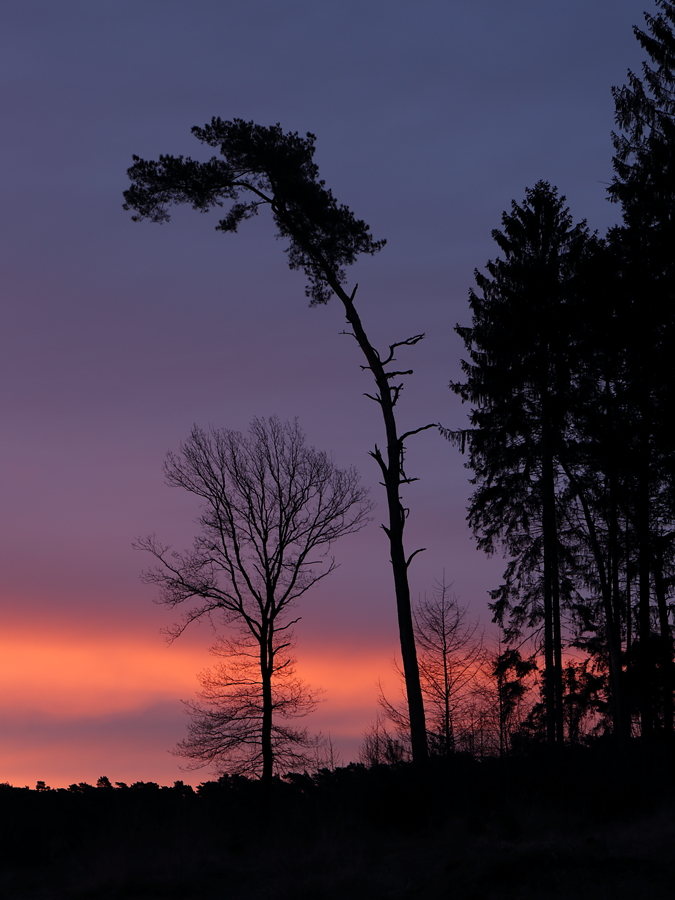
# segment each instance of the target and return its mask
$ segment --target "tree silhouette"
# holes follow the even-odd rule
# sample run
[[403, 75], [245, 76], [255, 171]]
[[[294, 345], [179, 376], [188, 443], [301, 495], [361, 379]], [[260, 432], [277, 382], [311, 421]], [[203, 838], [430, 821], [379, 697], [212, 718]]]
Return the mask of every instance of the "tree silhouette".
[[[609, 189], [610, 199], [621, 204], [624, 224], [610, 231], [609, 238], [618, 262], [620, 314], [625, 333], [622, 380], [626, 405], [631, 411], [631, 433], [626, 445], [631, 501], [627, 511], [637, 547], [638, 612], [637, 617], [637, 663], [642, 736], [649, 743], [657, 721], [657, 706], [662, 705], [661, 724], [671, 739], [673, 734], [675, 672], [673, 666], [673, 646], [667, 596], [672, 581], [675, 552], [675, 441], [671, 421], [675, 398], [675, 377], [672, 364], [672, 349], [675, 338], [675, 80], [675, 5], [667, 0], [655, 0], [660, 13], [646, 16], [647, 31], [634, 27], [635, 36], [651, 60], [643, 64], [642, 78], [628, 71], [628, 84], [613, 90], [619, 133], [613, 134], [615, 175]], [[657, 667], [662, 677], [661, 704], [654, 697]], [[652, 599], [656, 599], [657, 630], [652, 625]]]
[[[669, 0], [655, 0], [661, 12], [656, 15], [644, 14], [648, 29], [644, 31], [635, 26], [634, 33], [641, 46], [648, 54], [652, 64], [643, 62], [642, 79], [629, 69], [627, 85], [612, 88], [616, 122], [621, 132], [612, 134], [615, 151], [614, 163], [615, 173], [609, 191], [610, 199], [621, 204], [626, 227], [637, 226], [647, 247], [660, 245], [664, 251], [667, 237], [673, 235], [672, 205], [675, 192], [675, 163], [672, 150], [675, 140], [675, 4]], [[671, 255], [661, 261], [674, 265]]]
[[413, 757], [420, 764], [427, 758], [426, 729], [411, 611], [408, 566], [420, 549], [406, 556], [403, 539], [407, 511], [400, 499], [401, 486], [416, 480], [407, 474], [404, 464], [406, 438], [436, 425], [430, 424], [399, 434], [394, 411], [403, 386], [399, 379], [413, 371], [394, 368], [398, 348], [416, 345], [425, 335], [419, 334], [390, 345], [387, 352], [381, 355], [368, 338], [354, 303], [358, 285], [349, 293], [345, 288], [345, 267], [353, 263], [360, 253], [375, 254], [386, 242], [372, 240], [368, 225], [337, 201], [321, 179], [313, 159], [315, 136], [284, 132], [279, 125], [265, 127], [238, 119], [227, 121], [215, 118], [203, 128], [195, 127], [191, 131], [202, 143], [218, 149], [220, 155], [202, 163], [189, 158], [161, 155], [157, 161], [147, 161], [134, 156], [134, 164], [128, 171], [132, 186], [125, 192], [125, 208], [135, 210], [134, 220], [169, 221], [168, 206], [187, 203], [201, 213], [230, 201], [230, 208], [216, 229], [225, 232], [235, 232], [241, 222], [257, 214], [262, 206], [270, 209], [280, 237], [288, 240], [287, 252], [290, 269], [303, 269], [308, 279], [306, 293], [313, 305], [325, 303], [334, 294], [343, 302], [346, 318], [374, 379], [377, 391], [369, 397], [379, 405], [385, 425], [386, 448], [383, 452], [377, 445], [371, 453], [380, 468], [387, 497], [388, 522], [382, 526], [389, 540], [394, 581], [401, 648], [408, 697]]
[[584, 222], [575, 225], [557, 190], [541, 180], [502, 219], [503, 229], [492, 233], [504, 257], [487, 263], [488, 274], [474, 273], [480, 293], [469, 292], [473, 318], [471, 327], [456, 326], [471, 360], [462, 364], [466, 382], [450, 384], [453, 391], [473, 406], [470, 416], [471, 428], [447, 435], [469, 449], [468, 466], [474, 471], [476, 488], [470, 502], [468, 519], [481, 548], [492, 553], [500, 543], [511, 556], [502, 587], [493, 593], [495, 617], [502, 625], [507, 616], [512, 624], [506, 633], [514, 639], [526, 623], [533, 627], [543, 620], [544, 678], [548, 743], [563, 742], [561, 593], [567, 593], [557, 496], [560, 490], [572, 388], [571, 336], [574, 332], [574, 280], [590, 238]]
[[153, 535], [137, 541], [136, 546], [151, 553], [159, 564], [145, 574], [146, 581], [159, 587], [158, 602], [173, 608], [193, 603], [169, 633], [176, 638], [194, 620], [213, 617], [236, 630], [238, 639], [218, 645], [231, 661], [203, 679], [205, 707], [192, 706], [196, 717], [190, 737], [182, 748], [199, 761], [234, 760], [234, 771], [240, 771], [245, 759], [269, 789], [275, 766], [290, 744], [302, 745], [302, 735], [281, 732], [274, 714], [293, 717], [311, 708], [312, 694], [290, 679], [292, 628], [299, 618], [287, 618], [297, 600], [335, 568], [335, 559], [325, 557], [334, 541], [363, 527], [371, 507], [354, 469], [339, 470], [325, 453], [307, 447], [298, 423], [281, 423], [276, 417], [252, 421], [247, 437], [236, 431], [194, 429], [178, 454], [167, 454], [165, 472], [167, 484], [187, 490], [201, 500], [200, 531], [190, 551], [172, 552]]
[[515, 717], [530, 687], [525, 680], [538, 668], [534, 657], [524, 659], [518, 649], [508, 648], [492, 659], [491, 677], [496, 681], [499, 725], [499, 747], [501, 756], [511, 748], [511, 741]]
[[[631, 735], [631, 716], [638, 710], [642, 740], [649, 748], [658, 732], [673, 738], [675, 673], [671, 601], [675, 579], [675, 435], [671, 422], [675, 391], [672, 351], [675, 336], [675, 3], [657, 0], [658, 14], [645, 14], [647, 29], [634, 28], [637, 39], [649, 57], [640, 76], [629, 71], [627, 85], [613, 89], [618, 133], [614, 134], [614, 176], [608, 195], [622, 206], [623, 223], [601, 240], [577, 226], [577, 235], [547, 184], [541, 181], [494, 235], [506, 258], [488, 264], [488, 276], [476, 274], [481, 297], [472, 292], [473, 328], [458, 329], [471, 355], [465, 384], [452, 385], [456, 393], [475, 404], [471, 429], [450, 436], [469, 445], [476, 486], [469, 517], [480, 544], [490, 552], [500, 543], [512, 557], [503, 586], [492, 594], [497, 618], [508, 616], [507, 637], [515, 638], [525, 626], [543, 622], [545, 718], [550, 741], [554, 719], [556, 741], [579, 733], [579, 697], [602, 682], [603, 697], [608, 698], [612, 731], [622, 746]], [[593, 667], [562, 670], [560, 652], [560, 610], [567, 607], [570, 641], [593, 657]], [[566, 237], [550, 242], [554, 255], [547, 261], [545, 234], [557, 215]], [[595, 698], [595, 715], [607, 715], [606, 700]]]
[[[304, 751], [316, 748], [316, 741], [309, 736], [307, 730], [293, 725], [293, 721], [314, 711], [318, 694], [295, 674], [294, 659], [290, 652], [291, 637], [285, 628], [280, 634], [275, 632], [272, 644], [269, 701], [261, 666], [259, 640], [248, 631], [244, 631], [233, 638], [220, 638], [210, 651], [222, 660], [199, 675], [201, 687], [198, 701], [183, 701], [191, 717], [187, 738], [179, 743], [174, 753], [190, 760], [188, 768], [197, 769], [207, 765], [214, 765], [218, 774], [261, 776], [265, 764], [264, 749], [270, 745], [274, 773], [280, 774], [310, 765], [313, 757]], [[271, 709], [269, 734], [265, 733], [265, 705], [268, 701]]]
[[[476, 685], [483, 679], [486, 654], [478, 624], [467, 619], [468, 607], [461, 604], [444, 577], [437, 582], [431, 597], [425, 596], [414, 605], [413, 612], [430, 751], [435, 755], [448, 756], [462, 747], [467, 717], [467, 710], [474, 702]], [[394, 725], [402, 737], [409, 733], [408, 706], [390, 701], [380, 687], [379, 703], [385, 715]]]

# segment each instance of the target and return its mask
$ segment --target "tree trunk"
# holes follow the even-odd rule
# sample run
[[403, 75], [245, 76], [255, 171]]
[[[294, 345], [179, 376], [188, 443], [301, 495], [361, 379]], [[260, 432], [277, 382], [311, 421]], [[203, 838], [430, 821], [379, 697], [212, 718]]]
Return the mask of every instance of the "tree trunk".
[[545, 662], [547, 743], [551, 746], [564, 743], [564, 736], [562, 676], [562, 641], [560, 616], [558, 542], [555, 507], [555, 481], [547, 398], [544, 390], [543, 401], [541, 463], [542, 469], [542, 518], [544, 565]]
[[263, 763], [261, 778], [262, 803], [263, 813], [266, 817], [269, 813], [271, 798], [271, 787], [273, 775], [274, 759], [272, 741], [272, 714], [273, 710], [272, 689], [272, 679], [274, 655], [272, 642], [273, 632], [268, 624], [263, 626], [260, 638], [260, 664], [262, 703], [261, 734], [261, 750]]
[[451, 677], [449, 655], [449, 650], [445, 645], [443, 650], [444, 702], [444, 740], [445, 744], [444, 751], [446, 756], [455, 751], [455, 747], [454, 732], [451, 706], [450, 702], [451, 698]]
[[[621, 655], [622, 625], [622, 611], [620, 581], [621, 560], [622, 554], [615, 472], [608, 477], [609, 485], [610, 520], [609, 525], [609, 567], [606, 606], [610, 676], [614, 730], [619, 751], [623, 754], [630, 736], [630, 720]], [[627, 638], [626, 655], [629, 651], [630, 615], [630, 606], [629, 593], [630, 585], [628, 573], [626, 573], [626, 634]]]
[[649, 507], [648, 480], [646, 476], [644, 454], [643, 452], [638, 477], [637, 496], [635, 505], [636, 515], [636, 534], [638, 545], [638, 633], [639, 645], [638, 668], [639, 699], [642, 741], [647, 750], [651, 751], [653, 743], [654, 713], [653, 680], [653, 666], [651, 632], [650, 579], [650, 558]]
[[609, 668], [610, 694], [610, 704], [612, 713], [613, 731], [618, 745], [622, 747], [628, 734], [627, 729], [627, 720], [624, 709], [621, 658], [621, 611], [619, 607], [619, 551], [617, 511], [610, 477], [608, 527], [609, 541], [607, 561], [603, 555], [593, 517], [587, 498], [582, 487], [569, 468], [563, 462], [563, 468], [581, 504], [588, 533], [588, 538], [594, 561], [599, 582], [606, 627], [606, 633]]
[[385, 460], [377, 446], [371, 454], [377, 461], [382, 472], [387, 497], [389, 524], [383, 527], [389, 539], [396, 600], [401, 651], [409, 712], [413, 763], [423, 766], [428, 757], [428, 750], [425, 715], [414, 634], [408, 576], [408, 567], [412, 557], [406, 559], [403, 538], [406, 513], [400, 498], [400, 485], [406, 482], [403, 470], [403, 436], [398, 436], [393, 408], [399, 392], [391, 383], [391, 373], [386, 372], [380, 356], [368, 339], [351, 297], [336, 283], [330, 285], [344, 304], [347, 320], [353, 330], [353, 334], [366, 358], [368, 368], [372, 373], [378, 389], [376, 400], [380, 404], [385, 426], [387, 443]]
[[674, 714], [673, 705], [673, 691], [675, 682], [673, 676], [673, 645], [670, 627], [666, 591], [663, 575], [663, 555], [660, 551], [654, 555], [654, 578], [659, 620], [660, 640], [660, 656], [661, 682], [663, 702], [663, 730], [667, 742], [671, 744], [673, 737]]

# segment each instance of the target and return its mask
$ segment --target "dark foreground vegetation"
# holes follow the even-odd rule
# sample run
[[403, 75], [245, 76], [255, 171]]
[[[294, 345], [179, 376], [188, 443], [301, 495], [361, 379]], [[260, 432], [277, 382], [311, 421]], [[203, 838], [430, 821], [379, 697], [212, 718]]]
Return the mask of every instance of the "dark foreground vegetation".
[[629, 898], [671, 898], [675, 891], [675, 830], [673, 774], [665, 760], [648, 768], [636, 749], [617, 764], [601, 746], [575, 749], [554, 765], [543, 748], [516, 756], [478, 760], [459, 754], [446, 761], [434, 760], [424, 783], [409, 765], [369, 767], [354, 765], [313, 775], [297, 774], [274, 780], [272, 814], [267, 824], [260, 819], [260, 781], [226, 776], [193, 789], [179, 782], [170, 788], [151, 783], [111, 786], [107, 779], [59, 790], [4, 787], [0, 788], [0, 895], [4, 898], [102, 898], [204, 898], [298, 900], [433, 898]]

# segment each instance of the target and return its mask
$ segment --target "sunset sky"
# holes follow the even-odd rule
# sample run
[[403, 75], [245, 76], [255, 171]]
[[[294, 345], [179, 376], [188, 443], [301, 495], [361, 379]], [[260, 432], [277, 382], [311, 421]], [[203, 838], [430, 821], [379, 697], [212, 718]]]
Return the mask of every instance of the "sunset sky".
[[[619, 217], [604, 195], [611, 176], [612, 85], [624, 83], [627, 68], [640, 69], [641, 54], [631, 30], [651, 0], [474, 0], [246, 0], [5, 0], [0, 11], [3, 128], [0, 149], [2, 256], [0, 459], [0, 782], [65, 786], [74, 781], [205, 780], [210, 772], [186, 774], [168, 752], [186, 733], [181, 700], [193, 697], [215, 635], [203, 625], [168, 646], [160, 631], [174, 620], [138, 576], [151, 561], [132, 548], [133, 538], [151, 533], [182, 549], [194, 535], [195, 502], [163, 484], [162, 461], [197, 425], [245, 430], [253, 416], [298, 417], [310, 444], [333, 453], [339, 466], [356, 465], [378, 504], [369, 528], [334, 547], [341, 568], [303, 599], [297, 632], [299, 672], [326, 693], [308, 726], [331, 735], [345, 762], [356, 757], [362, 733], [375, 717], [378, 677], [395, 692], [396, 617], [383, 521], [385, 506], [375, 463], [366, 454], [383, 436], [377, 408], [362, 393], [371, 389], [354, 341], [340, 334], [345, 324], [338, 301], [310, 310], [300, 274], [290, 272], [269, 218], [262, 215], [231, 236], [214, 232], [216, 217], [180, 209], [165, 226], [132, 223], [121, 203], [133, 154], [155, 159], [160, 153], [207, 155], [189, 131], [216, 115], [317, 134], [317, 162], [328, 185], [388, 246], [348, 272], [366, 330], [379, 348], [424, 330], [427, 340], [399, 356], [413, 370], [399, 405], [405, 429], [433, 422], [459, 428], [467, 412], [446, 385], [458, 376], [462, 346], [452, 327], [469, 321], [467, 297], [474, 271], [497, 253], [490, 234], [504, 211], [540, 178], [555, 184], [567, 197], [573, 216], [602, 231]], [[469, 476], [457, 451], [432, 431], [410, 441], [407, 468], [421, 480], [405, 491], [410, 511], [407, 548], [427, 547], [410, 568], [413, 596], [430, 593], [442, 573], [489, 631], [486, 591], [498, 585], [504, 563], [478, 553], [464, 522]]]

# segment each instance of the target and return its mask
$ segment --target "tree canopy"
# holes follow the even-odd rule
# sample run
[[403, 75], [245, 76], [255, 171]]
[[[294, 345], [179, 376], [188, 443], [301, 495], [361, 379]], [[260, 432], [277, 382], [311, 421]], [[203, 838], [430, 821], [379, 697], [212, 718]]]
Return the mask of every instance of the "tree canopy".
[[374, 254], [384, 246], [385, 240], [373, 241], [368, 225], [343, 204], [339, 204], [319, 176], [319, 170], [313, 159], [316, 139], [310, 132], [303, 138], [296, 132], [284, 132], [279, 124], [267, 127], [237, 119], [228, 122], [215, 117], [205, 128], [195, 127], [191, 131], [202, 143], [218, 149], [222, 158], [214, 157], [204, 163], [180, 156], [161, 155], [158, 161], [145, 161], [134, 155], [134, 165], [127, 171], [133, 185], [125, 192], [125, 208], [135, 210], [134, 220], [169, 221], [169, 205], [186, 203], [202, 213], [231, 201], [227, 214], [217, 223], [216, 230], [235, 233], [241, 223], [255, 215], [261, 206], [269, 206], [280, 236], [288, 241], [287, 252], [290, 269], [303, 269], [308, 279], [306, 293], [313, 305], [327, 302], [337, 285], [346, 282], [345, 267], [351, 265], [360, 253]]

